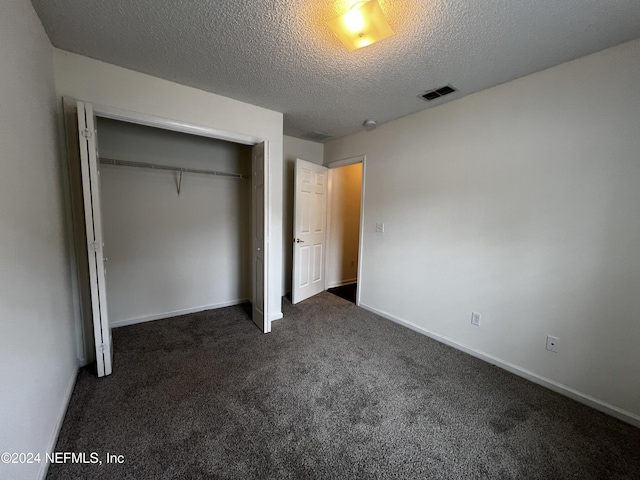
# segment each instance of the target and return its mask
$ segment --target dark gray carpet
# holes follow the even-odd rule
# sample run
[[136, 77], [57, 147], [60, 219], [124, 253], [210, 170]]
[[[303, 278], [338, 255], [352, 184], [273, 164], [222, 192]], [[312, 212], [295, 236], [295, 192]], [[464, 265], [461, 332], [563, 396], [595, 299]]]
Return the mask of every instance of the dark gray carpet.
[[115, 374], [101, 380], [85, 369], [80, 372], [56, 451], [124, 454], [125, 465], [54, 464], [50, 467], [48, 479], [149, 479], [192, 478], [276, 479], [399, 478], [406, 479], [509, 478], [591, 479], [640, 478], [640, 430], [365, 311], [348, 302], [326, 292], [295, 306], [285, 301], [284, 319], [274, 323], [271, 335], [261, 335], [240, 306], [114, 329]]

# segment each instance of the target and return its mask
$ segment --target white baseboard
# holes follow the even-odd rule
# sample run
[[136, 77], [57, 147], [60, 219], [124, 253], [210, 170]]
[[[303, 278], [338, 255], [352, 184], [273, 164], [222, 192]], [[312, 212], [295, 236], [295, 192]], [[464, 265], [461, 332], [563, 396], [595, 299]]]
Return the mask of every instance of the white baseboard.
[[328, 282], [326, 285], [326, 289], [331, 288], [352, 284], [357, 283], [357, 278], [351, 278], [353, 279], [349, 279], [335, 282]]
[[640, 416], [634, 414], [591, 396], [527, 370], [523, 368], [488, 354], [459, 343], [454, 340], [432, 332], [413, 323], [386, 312], [364, 304], [359, 304], [362, 308], [431, 338], [496, 366], [586, 405], [639, 428], [640, 426]]
[[281, 312], [276, 312], [278, 313], [270, 314], [269, 317], [269, 321], [273, 321], [278, 320], [283, 318], [283, 313]]
[[[56, 420], [56, 423], [48, 442], [46, 452], [49, 453], [53, 453], [55, 449], [60, 432], [68, 407], [76, 382], [78, 374], [78, 370], [75, 370], [67, 386], [61, 407]], [[46, 454], [39, 471], [38, 478], [44, 480], [47, 475], [50, 461], [49, 463]]]
[[206, 305], [192, 308], [184, 309], [146, 316], [109, 322], [112, 328], [116, 328], [151, 321], [182, 315], [231, 306], [238, 305], [250, 301], [246, 299], [238, 299], [236, 300], [228, 301], [210, 305]]

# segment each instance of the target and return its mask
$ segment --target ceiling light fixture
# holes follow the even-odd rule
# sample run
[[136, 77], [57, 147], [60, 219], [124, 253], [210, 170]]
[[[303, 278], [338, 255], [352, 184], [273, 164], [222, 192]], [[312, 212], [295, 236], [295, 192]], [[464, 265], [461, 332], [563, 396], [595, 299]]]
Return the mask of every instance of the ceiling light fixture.
[[327, 22], [329, 26], [350, 52], [351, 51], [367, 46], [394, 35], [393, 31], [389, 25], [383, 13], [377, 0], [371, 0], [357, 2], [344, 14]]

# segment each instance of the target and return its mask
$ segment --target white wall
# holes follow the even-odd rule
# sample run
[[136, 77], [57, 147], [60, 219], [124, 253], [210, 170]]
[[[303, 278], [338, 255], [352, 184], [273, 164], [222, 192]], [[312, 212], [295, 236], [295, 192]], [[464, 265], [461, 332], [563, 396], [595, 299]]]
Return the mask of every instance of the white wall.
[[284, 136], [283, 144], [284, 152], [284, 186], [283, 209], [284, 213], [283, 254], [284, 262], [283, 285], [282, 290], [283, 294], [291, 292], [292, 281], [293, 229], [294, 168], [296, 157], [320, 165], [323, 163], [324, 148], [323, 144], [287, 136]]
[[[52, 60], [52, 48], [30, 3], [24, 0], [8, 0], [3, 3], [0, 20], [0, 155], [2, 170], [0, 177], [0, 385], [0, 452], [39, 452], [42, 456], [53, 447], [77, 371], [70, 280], [63, 199], [61, 164], [58, 151]], [[44, 473], [45, 462], [21, 465], [0, 464], [0, 478], [33, 479]]]
[[[110, 323], [115, 326], [234, 304], [249, 300], [251, 295], [250, 256], [251, 181], [187, 173], [182, 176], [180, 196], [176, 189], [177, 173], [168, 171], [101, 165], [102, 204], [107, 265], [107, 291]], [[251, 148], [245, 145], [100, 118], [97, 123], [100, 157], [251, 175]]]
[[[360, 133], [325, 144], [325, 161], [367, 154], [362, 302], [367, 306], [441, 336], [579, 392], [628, 415], [627, 419], [640, 424], [640, 320], [640, 119], [640, 40], [636, 40], [387, 124], [370, 133]], [[556, 354], [544, 350], [547, 334], [560, 337], [560, 351]], [[482, 327], [470, 325], [471, 311], [482, 313]], [[375, 233], [375, 222], [385, 222], [386, 233]]]
[[94, 103], [235, 133], [242, 134], [269, 141], [270, 173], [268, 183], [270, 191], [269, 246], [269, 296], [267, 300], [267, 311], [271, 319], [281, 318], [282, 252], [282, 230], [283, 215], [282, 189], [283, 173], [282, 169], [283, 141], [282, 127], [283, 115], [279, 113], [119, 67], [78, 55], [54, 49], [54, 69], [57, 96], [68, 96]]
[[362, 162], [351, 165], [330, 169], [331, 186], [330, 195], [329, 225], [327, 243], [327, 252], [326, 275], [327, 288], [353, 283], [357, 280], [361, 196], [362, 176]]

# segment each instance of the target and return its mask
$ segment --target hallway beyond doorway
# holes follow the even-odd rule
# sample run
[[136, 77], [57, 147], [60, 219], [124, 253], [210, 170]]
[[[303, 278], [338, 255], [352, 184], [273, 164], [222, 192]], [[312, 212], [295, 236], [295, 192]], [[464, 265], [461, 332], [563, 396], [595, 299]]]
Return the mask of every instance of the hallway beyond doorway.
[[336, 287], [330, 288], [327, 291], [344, 299], [352, 303], [356, 304], [357, 283], [352, 283], [350, 284], [344, 285]]

